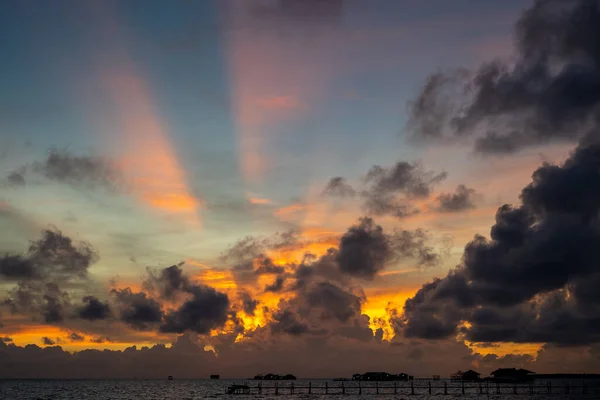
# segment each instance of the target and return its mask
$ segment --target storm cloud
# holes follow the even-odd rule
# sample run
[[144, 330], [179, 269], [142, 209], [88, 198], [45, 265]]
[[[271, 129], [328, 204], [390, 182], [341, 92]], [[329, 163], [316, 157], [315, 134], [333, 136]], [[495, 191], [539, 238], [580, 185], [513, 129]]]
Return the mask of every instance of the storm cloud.
[[562, 165], [544, 164], [534, 172], [532, 182], [521, 191], [521, 204], [517, 207], [506, 205], [499, 208], [488, 239], [477, 235], [465, 248], [462, 263], [446, 277], [424, 285], [416, 296], [406, 302], [404, 333], [409, 336], [430, 337], [447, 337], [457, 333], [462, 320], [468, 321], [471, 326], [459, 328], [469, 340], [488, 342], [502, 341], [523, 342], [551, 342], [559, 344], [590, 343], [600, 341], [599, 299], [592, 287], [600, 281], [600, 253], [597, 245], [600, 241], [600, 184], [600, 145], [580, 145]]
[[153, 325], [161, 322], [164, 314], [160, 304], [156, 300], [149, 298], [145, 292], [138, 292], [134, 293], [129, 287], [124, 289], [114, 289], [110, 292], [114, 295], [119, 306], [120, 319], [134, 328], [138, 330], [149, 330], [153, 328]]
[[230, 303], [228, 296], [208, 286], [196, 285], [189, 289], [192, 298], [184, 303], [177, 309], [170, 312], [165, 315], [165, 322], [159, 329], [164, 332], [182, 333], [186, 331], [192, 331], [201, 334], [207, 334], [212, 329], [223, 326], [227, 320]]
[[600, 99], [600, 48], [596, 39], [600, 34], [600, 9], [597, 1], [577, 0], [567, 2], [559, 0], [537, 0], [521, 17], [515, 26], [516, 62], [510, 63], [497, 60], [485, 63], [473, 72], [436, 73], [430, 77], [415, 101], [410, 106], [411, 116], [408, 127], [415, 138], [437, 141], [460, 140], [474, 136], [474, 150], [484, 153], [510, 153], [525, 147], [556, 141], [577, 141], [589, 130], [598, 128]]
[[97, 320], [103, 320], [109, 317], [111, 313], [110, 306], [106, 303], [101, 302], [100, 300], [93, 296], [85, 296], [81, 301], [85, 304], [79, 308], [78, 313], [79, 318], [92, 321]]

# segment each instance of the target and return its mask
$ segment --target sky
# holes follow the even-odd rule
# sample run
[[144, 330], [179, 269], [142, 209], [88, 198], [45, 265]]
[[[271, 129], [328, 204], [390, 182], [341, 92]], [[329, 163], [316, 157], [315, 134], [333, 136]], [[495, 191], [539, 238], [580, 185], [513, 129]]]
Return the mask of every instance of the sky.
[[486, 375], [498, 367], [523, 367], [538, 372], [600, 372], [600, 299], [595, 288], [600, 282], [600, 150], [598, 128], [600, 117], [600, 6], [597, 0], [424, 1], [280, 0], [133, 1], [61, 1], [4, 1], [0, 16], [0, 270], [0, 376], [22, 378], [92, 378], [250, 376], [260, 373], [291, 373], [301, 377], [331, 377], [376, 370], [420, 376], [441, 375], [472, 368]]

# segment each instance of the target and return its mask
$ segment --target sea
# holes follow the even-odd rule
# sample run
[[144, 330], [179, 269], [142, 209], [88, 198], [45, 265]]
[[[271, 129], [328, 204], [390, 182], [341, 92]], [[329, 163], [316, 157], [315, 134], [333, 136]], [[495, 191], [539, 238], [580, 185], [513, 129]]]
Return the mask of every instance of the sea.
[[[49, 400], [67, 399], [71, 400], [89, 400], [112, 399], [118, 400], [191, 399], [336, 399], [352, 400], [357, 399], [397, 400], [402, 399], [438, 400], [451, 399], [504, 399], [508, 400], [529, 399], [553, 399], [560, 400], [583, 399], [600, 399], [600, 382], [578, 380], [569, 382], [556, 380], [551, 382], [551, 394], [548, 394], [548, 382], [536, 381], [533, 389], [527, 384], [518, 385], [504, 384], [498, 388], [494, 383], [487, 384], [465, 383], [464, 395], [461, 382], [438, 380], [415, 380], [412, 384], [408, 382], [398, 382], [395, 389], [393, 382], [362, 382], [359, 395], [358, 382], [348, 381], [344, 382], [328, 380], [267, 381], [221, 380], [182, 380], [176, 379], [169, 380], [0, 380], [0, 400], [22, 399]], [[247, 385], [250, 389], [250, 394], [227, 394], [228, 388], [232, 385]], [[259, 394], [258, 388], [259, 382], [263, 388]], [[444, 385], [446, 385], [448, 394], [444, 394]], [[430, 384], [432, 393], [428, 394]]]

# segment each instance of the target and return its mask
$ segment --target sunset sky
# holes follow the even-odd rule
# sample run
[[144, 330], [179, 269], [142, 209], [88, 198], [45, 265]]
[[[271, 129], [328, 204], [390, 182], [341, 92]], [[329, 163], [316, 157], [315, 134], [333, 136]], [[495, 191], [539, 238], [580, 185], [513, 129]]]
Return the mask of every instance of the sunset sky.
[[387, 0], [21, 1], [0, 4], [0, 338], [0, 377], [207, 377], [210, 372], [237, 378], [262, 373], [291, 373], [305, 377], [330, 377], [377, 369], [423, 376], [473, 368], [486, 375], [498, 366], [523, 367], [540, 372], [600, 372], [600, 299], [595, 288], [600, 282], [600, 147], [597, 143], [600, 114], [600, 7], [597, 1], [521, 0], [489, 1]]

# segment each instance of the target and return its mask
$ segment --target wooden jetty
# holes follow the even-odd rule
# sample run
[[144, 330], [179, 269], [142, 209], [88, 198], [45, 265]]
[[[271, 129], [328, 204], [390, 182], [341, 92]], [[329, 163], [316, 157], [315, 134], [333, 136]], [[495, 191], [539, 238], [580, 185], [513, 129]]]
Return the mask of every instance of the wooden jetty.
[[231, 385], [228, 389], [227, 394], [289, 395], [299, 394], [332, 395], [381, 395], [385, 394], [410, 395], [472, 395], [476, 394], [487, 395], [509, 394], [514, 395], [524, 395], [581, 394], [600, 395], [600, 382], [587, 382], [583, 381], [571, 382], [548, 382], [536, 385], [532, 382], [528, 384], [517, 384], [499, 383], [488, 381], [482, 381], [475, 383], [461, 383], [442, 381], [419, 381], [415, 385], [415, 381], [405, 382], [334, 382], [326, 382], [305, 382], [285, 384], [274, 383], [265, 385], [262, 382], [252, 386], [246, 384], [240, 385]]
[[232, 395], [233, 394], [251, 394], [251, 391], [249, 386], [244, 384], [234, 384], [230, 386], [229, 386], [226, 392], [226, 394]]

